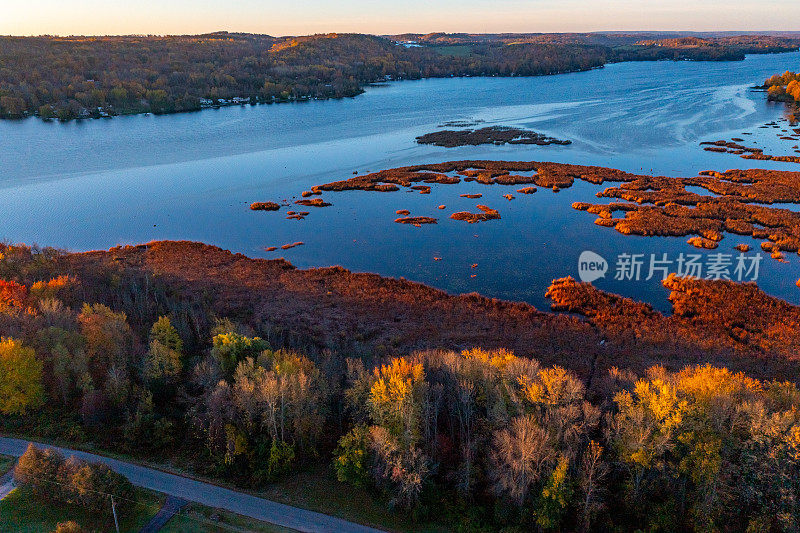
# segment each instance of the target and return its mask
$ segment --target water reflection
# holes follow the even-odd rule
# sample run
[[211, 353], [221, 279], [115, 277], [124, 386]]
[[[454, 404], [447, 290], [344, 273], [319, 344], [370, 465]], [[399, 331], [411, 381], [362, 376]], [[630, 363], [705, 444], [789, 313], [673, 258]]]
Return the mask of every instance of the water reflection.
[[[0, 209], [4, 214], [0, 238], [86, 250], [157, 239], [197, 239], [257, 257], [284, 256], [300, 267], [339, 264], [356, 271], [371, 271], [425, 282], [452, 292], [474, 292], [546, 306], [543, 295], [552, 278], [576, 274], [578, 254], [588, 248], [608, 258], [620, 253], [707, 252], [689, 247], [682, 238], [633, 238], [593, 224], [593, 216], [570, 209], [572, 201], [592, 201], [600, 188], [583, 182], [557, 194], [544, 190], [509, 201], [501, 197], [516, 188], [465, 183], [455, 186], [434, 186], [431, 194], [346, 192], [324, 195], [334, 206], [314, 210], [306, 220], [285, 220], [280, 213], [253, 213], [246, 208], [253, 201], [288, 199], [313, 185], [365, 172], [409, 164], [462, 159], [542, 160], [608, 166], [634, 172], [694, 176], [699, 170], [755, 167], [800, 170], [797, 165], [747, 160], [703, 151], [696, 143], [750, 134], [748, 141], [766, 148], [775, 142], [775, 131], [757, 126], [782, 117], [782, 107], [766, 103], [762, 94], [750, 92], [749, 87], [797, 62], [800, 53], [749, 57], [746, 61], [730, 63], [625, 63], [585, 73], [536, 78], [443, 79], [396, 83], [371, 89], [356, 99], [285, 105], [239, 107], [172, 116], [140, 116], [79, 123], [0, 122]], [[447, 121], [468, 119], [529, 128], [575, 142], [570, 146], [523, 146], [441, 148], [414, 144], [414, 138]], [[789, 266], [765, 259], [759, 284], [766, 290], [796, 303], [800, 300], [794, 282], [800, 275], [797, 258], [791, 255]], [[666, 292], [657, 282], [628, 283], [603, 278], [597, 286], [667, 307]], [[477, 202], [499, 209], [503, 220], [471, 225], [446, 218], [455, 210], [473, 210]], [[396, 209], [409, 209], [413, 215], [440, 217], [439, 225], [416, 228], [393, 223]], [[307, 245], [271, 255], [262, 248], [302, 240]], [[751, 239], [727, 235], [719, 250]], [[485, 194], [479, 201], [459, 197], [471, 191]]]

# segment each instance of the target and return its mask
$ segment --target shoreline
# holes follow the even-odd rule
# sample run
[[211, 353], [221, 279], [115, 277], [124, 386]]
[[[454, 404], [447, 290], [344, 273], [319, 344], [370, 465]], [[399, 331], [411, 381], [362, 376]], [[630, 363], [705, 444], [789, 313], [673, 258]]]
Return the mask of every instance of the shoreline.
[[663, 58], [653, 59], [631, 59], [609, 60], [600, 65], [565, 70], [556, 72], [526, 75], [510, 74], [473, 75], [467, 74], [443, 74], [439, 76], [425, 76], [418, 78], [401, 78], [369, 81], [360, 86], [356, 93], [337, 96], [291, 96], [287, 98], [267, 98], [251, 96], [236, 97], [224, 99], [229, 101], [201, 105], [197, 108], [158, 112], [152, 111], [123, 112], [117, 113], [102, 109], [89, 115], [63, 119], [53, 117], [43, 118], [36, 112], [17, 117], [0, 116], [0, 120], [15, 122], [36, 119], [46, 122], [65, 123], [91, 120], [112, 119], [116, 117], [145, 116], [149, 115], [164, 116], [188, 113], [197, 113], [213, 109], [280, 104], [296, 104], [323, 101], [355, 99], [366, 92], [365, 88], [387, 86], [395, 82], [458, 78], [534, 78], [582, 73], [603, 69], [607, 66], [628, 63], [683, 62], [738, 62], [745, 61], [749, 55], [769, 55], [788, 54], [800, 52], [800, 47], [791, 50], [754, 52], [743, 54], [741, 58], [707, 59], [694, 59], [690, 58], [676, 59]]
[[[594, 67], [584, 68], [551, 73], [526, 75], [488, 75], [484, 76], [462, 75], [452, 75], [430, 76], [418, 78], [404, 78], [388, 80], [378, 80], [365, 83], [356, 94], [324, 97], [291, 97], [287, 99], [279, 99], [275, 98], [271, 100], [258, 99], [248, 102], [230, 102], [203, 106], [199, 108], [161, 112], [146, 111], [117, 113], [100, 116], [87, 116], [72, 118], [64, 120], [56, 118], [41, 118], [38, 113], [28, 114], [21, 117], [10, 117], [0, 116], [0, 120], [12, 122], [19, 122], [37, 118], [43, 122], [64, 123], [110, 119], [117, 117], [146, 116], [166, 116], [190, 113], [198, 113], [210, 110], [217, 110], [230, 107], [240, 107], [285, 104], [303, 104], [316, 101], [320, 102], [350, 99], [356, 99], [365, 93], [368, 87], [378, 88], [392, 84], [407, 81], [419, 81], [440, 79], [493, 78], [536, 78], [581, 73], [601, 69], [610, 64], [619, 64], [635, 61], [617, 61]], [[770, 53], [792, 53], [800, 51], [800, 47], [798, 50]]]
[[671, 291], [672, 314], [662, 314], [649, 304], [601, 290], [568, 277], [554, 280], [546, 295], [552, 302], [552, 311], [542, 311], [529, 304], [486, 297], [476, 293], [452, 294], [422, 283], [370, 273], [356, 273], [341, 267], [298, 269], [284, 259], [256, 259], [197, 242], [181, 241], [155, 241], [145, 244], [57, 256], [53, 273], [66, 273], [79, 280], [85, 300], [104, 302], [110, 297], [105, 284], [109, 276], [118, 276], [130, 290], [165, 290], [180, 296], [187, 306], [202, 305], [220, 316], [229, 316], [246, 324], [255, 320], [272, 328], [287, 346], [315, 353], [369, 349], [379, 355], [397, 355], [424, 349], [462, 349], [469, 346], [504, 347], [522, 356], [537, 358], [548, 364], [560, 364], [586, 378], [594, 368], [627, 367], [643, 370], [655, 362], [674, 368], [699, 360], [763, 376], [794, 376], [800, 369], [796, 348], [800, 345], [800, 307], [766, 294], [753, 284], [671, 277], [662, 284]]

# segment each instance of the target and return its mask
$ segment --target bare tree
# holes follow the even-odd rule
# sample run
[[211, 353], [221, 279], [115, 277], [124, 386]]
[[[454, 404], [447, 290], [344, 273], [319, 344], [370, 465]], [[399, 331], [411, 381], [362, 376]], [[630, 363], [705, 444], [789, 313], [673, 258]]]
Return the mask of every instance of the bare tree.
[[509, 427], [496, 432], [491, 464], [491, 476], [494, 482], [495, 493], [507, 495], [521, 505], [525, 500], [531, 486], [540, 479], [544, 466], [555, 458], [555, 451], [551, 448], [547, 434], [530, 414], [514, 417]]
[[603, 448], [597, 442], [590, 440], [589, 444], [583, 454], [581, 462], [579, 484], [582, 494], [580, 524], [583, 531], [590, 531], [592, 521], [597, 512], [603, 507], [601, 496], [603, 483], [608, 473], [608, 465], [602, 460]]

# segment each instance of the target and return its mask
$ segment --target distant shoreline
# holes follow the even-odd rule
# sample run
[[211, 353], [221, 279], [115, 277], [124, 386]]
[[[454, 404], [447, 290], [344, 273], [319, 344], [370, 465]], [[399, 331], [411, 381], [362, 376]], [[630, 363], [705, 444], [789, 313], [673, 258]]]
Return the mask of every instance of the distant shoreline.
[[742, 61], [750, 54], [786, 53], [800, 51], [800, 39], [765, 36], [663, 38], [662, 34], [613, 35], [609, 34], [539, 34], [480, 36], [457, 34], [438, 34], [390, 39], [362, 34], [335, 34], [277, 38], [260, 35], [218, 33], [198, 36], [65, 38], [43, 37], [0, 37], [0, 63], [4, 66], [0, 79], [0, 119], [38, 117], [44, 120], [69, 121], [151, 113], [160, 115], [232, 106], [328, 100], [359, 96], [371, 85], [393, 81], [463, 77], [525, 77], [584, 72], [617, 63], [639, 61]]

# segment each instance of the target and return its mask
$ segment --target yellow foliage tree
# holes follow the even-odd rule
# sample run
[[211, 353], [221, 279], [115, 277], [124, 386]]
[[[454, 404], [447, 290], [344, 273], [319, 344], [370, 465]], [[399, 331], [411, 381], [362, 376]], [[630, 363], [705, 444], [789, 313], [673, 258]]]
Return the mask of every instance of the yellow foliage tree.
[[68, 276], [62, 275], [45, 282], [46, 281], [38, 281], [32, 284], [30, 290], [30, 296], [36, 300], [42, 300], [56, 298], [60, 292], [67, 288], [74, 280]]
[[402, 439], [408, 444], [413, 444], [419, 439], [421, 419], [421, 408], [425, 393], [426, 382], [422, 363], [414, 363], [405, 358], [396, 358], [388, 365], [384, 365], [375, 371], [375, 381], [371, 388], [368, 402], [371, 416], [376, 424], [384, 427], [394, 436]]
[[623, 391], [617, 394], [614, 399], [620, 411], [616, 417], [617, 443], [620, 459], [631, 466], [634, 472], [634, 491], [638, 492], [639, 485], [647, 469], [663, 469], [663, 456], [674, 444], [673, 437], [683, 418], [687, 408], [687, 402], [679, 398], [677, 388], [671, 384], [659, 378], [651, 380], [639, 380], [635, 383], [633, 392]]
[[39, 407], [43, 400], [42, 375], [42, 364], [36, 358], [34, 350], [23, 346], [22, 342], [9, 338], [1, 338], [0, 343], [0, 412], [4, 414], [24, 414], [27, 410]]

